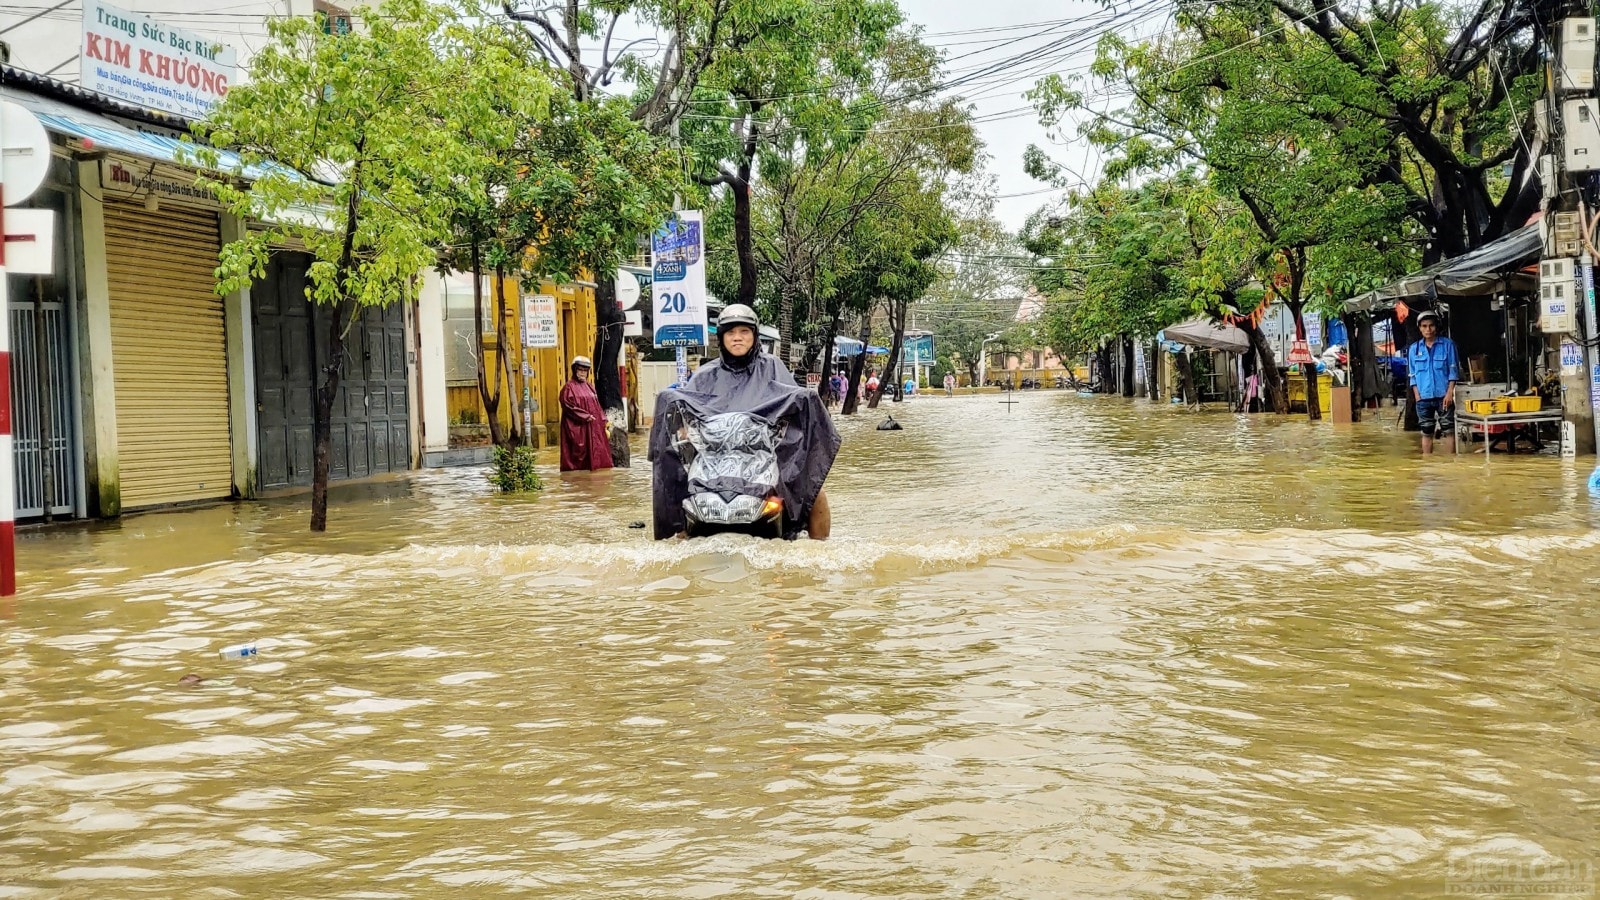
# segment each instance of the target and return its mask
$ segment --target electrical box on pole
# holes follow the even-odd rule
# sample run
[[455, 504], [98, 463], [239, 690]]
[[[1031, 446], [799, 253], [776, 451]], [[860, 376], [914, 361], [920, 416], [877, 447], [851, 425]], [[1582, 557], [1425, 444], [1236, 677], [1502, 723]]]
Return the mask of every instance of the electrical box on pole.
[[1577, 211], [1560, 211], [1544, 217], [1550, 224], [1546, 244], [1550, 255], [1564, 257], [1577, 257], [1582, 250], [1581, 227]]
[[1587, 97], [1564, 100], [1562, 108], [1562, 117], [1565, 167], [1569, 173], [1600, 170], [1600, 99]]
[[1569, 334], [1575, 331], [1576, 285], [1574, 274], [1574, 264], [1572, 258], [1548, 258], [1541, 260], [1539, 284], [1540, 301], [1539, 330], [1546, 335]]
[[1538, 158], [1536, 166], [1541, 186], [1541, 194], [1543, 199], [1548, 201], [1558, 196], [1559, 192], [1559, 185], [1556, 158], [1553, 154], [1546, 153]]
[[1591, 17], [1575, 17], [1563, 20], [1561, 24], [1560, 66], [1558, 80], [1559, 91], [1568, 92], [1593, 92], [1595, 85], [1595, 64], [1596, 48], [1595, 19]]

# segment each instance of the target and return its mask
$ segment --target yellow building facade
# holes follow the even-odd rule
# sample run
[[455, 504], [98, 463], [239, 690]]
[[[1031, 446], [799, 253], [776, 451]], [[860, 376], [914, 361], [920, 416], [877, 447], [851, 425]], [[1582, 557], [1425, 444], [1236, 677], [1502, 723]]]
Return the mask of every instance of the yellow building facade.
[[[507, 430], [524, 412], [524, 387], [531, 402], [532, 442], [538, 448], [557, 443], [560, 418], [559, 391], [566, 380], [572, 358], [592, 355], [596, 334], [594, 287], [586, 283], [543, 283], [530, 294], [554, 296], [556, 303], [558, 347], [546, 349], [523, 349], [522, 344], [523, 291], [515, 279], [491, 280], [492, 289], [504, 300], [506, 322], [503, 332], [508, 346], [502, 349], [491, 316], [497, 314], [499, 305], [485, 298], [485, 319], [482, 343], [485, 363], [492, 385], [498, 383], [501, 396], [496, 417]], [[450, 422], [487, 422], [486, 412], [476, 381], [457, 380], [447, 383], [447, 402]], [[500, 353], [509, 353], [508, 366], [501, 367]]]

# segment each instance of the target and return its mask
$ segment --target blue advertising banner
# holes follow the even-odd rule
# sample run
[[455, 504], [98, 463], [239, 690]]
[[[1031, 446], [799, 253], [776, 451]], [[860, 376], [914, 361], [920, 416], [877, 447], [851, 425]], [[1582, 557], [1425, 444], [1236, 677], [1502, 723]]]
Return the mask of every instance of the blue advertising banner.
[[905, 358], [907, 362], [914, 365], [933, 365], [935, 361], [934, 339], [932, 335], [909, 336], [906, 340]]
[[707, 315], [704, 252], [703, 218], [700, 211], [678, 211], [651, 236], [653, 281], [652, 304], [655, 347], [698, 347], [707, 345]]

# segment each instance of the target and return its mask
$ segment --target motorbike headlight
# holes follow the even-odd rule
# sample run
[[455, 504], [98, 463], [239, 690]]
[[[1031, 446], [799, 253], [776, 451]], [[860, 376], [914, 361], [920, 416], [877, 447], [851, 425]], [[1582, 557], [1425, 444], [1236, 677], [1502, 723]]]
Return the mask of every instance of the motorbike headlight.
[[733, 523], [746, 524], [757, 521], [761, 515], [762, 503], [760, 498], [748, 495], [740, 495], [727, 504], [728, 521]]
[[692, 496], [685, 500], [686, 510], [690, 516], [699, 521], [709, 523], [726, 523], [727, 506], [719, 496], [709, 493], [700, 493]]
[[727, 502], [715, 493], [704, 492], [692, 496], [685, 501], [686, 512], [696, 520], [704, 523], [742, 525], [758, 521], [764, 513], [762, 498], [748, 495], [740, 495]]

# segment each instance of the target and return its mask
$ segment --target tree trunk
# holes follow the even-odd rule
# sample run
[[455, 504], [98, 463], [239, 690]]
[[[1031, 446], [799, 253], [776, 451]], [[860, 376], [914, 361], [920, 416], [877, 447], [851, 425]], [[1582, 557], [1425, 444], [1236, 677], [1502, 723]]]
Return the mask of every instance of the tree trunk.
[[[1320, 402], [1317, 390], [1317, 379], [1316, 365], [1314, 361], [1310, 363], [1301, 363], [1307, 393], [1306, 406], [1308, 421], [1318, 421], [1321, 417]], [[1292, 313], [1296, 331], [1296, 341], [1307, 342], [1307, 333], [1304, 322], [1304, 303], [1290, 301], [1288, 305]]]
[[[835, 312], [823, 338], [823, 342], [820, 349], [820, 365], [818, 369], [821, 379], [818, 386], [819, 394], [825, 401], [840, 399], [832, 395], [831, 376], [834, 363], [834, 338], [840, 326], [841, 313]], [[809, 373], [809, 364], [806, 369]]]
[[794, 287], [790, 279], [784, 277], [779, 285], [780, 295], [778, 356], [787, 366], [792, 365], [791, 350], [793, 339], [794, 317]]
[[[485, 341], [484, 300], [482, 288], [482, 265], [479, 245], [474, 243], [471, 252], [475, 325], [476, 333], [478, 386], [492, 442], [495, 446], [503, 446], [505, 441], [498, 415], [499, 402], [501, 397], [498, 371], [490, 372]], [[503, 333], [503, 315], [495, 324], [494, 332], [499, 338]], [[502, 339], [496, 351], [503, 360], [505, 350]]]
[[1122, 374], [1122, 397], [1131, 398], [1135, 396], [1134, 376], [1135, 372], [1134, 357], [1134, 342], [1131, 336], [1125, 334], [1121, 336]]
[[616, 302], [614, 276], [596, 273], [595, 306], [597, 328], [593, 354], [593, 375], [594, 385], [601, 407], [608, 411], [622, 409], [622, 392], [618, 362], [623, 341], [621, 332], [625, 317]]
[[1192, 362], [1187, 350], [1174, 355], [1175, 368], [1178, 379], [1178, 390], [1186, 406], [1198, 405], [1198, 396], [1195, 386]]
[[1115, 381], [1112, 370], [1112, 349], [1110, 343], [1106, 342], [1095, 351], [1095, 361], [1102, 393], [1110, 394], [1116, 391]]
[[[334, 305], [330, 323], [328, 354], [324, 383], [316, 393], [313, 428], [314, 457], [313, 462], [312, 508], [310, 528], [313, 532], [325, 532], [327, 521], [328, 486], [331, 464], [331, 413], [340, 385], [344, 346], [344, 333], [341, 302]], [[334, 272], [336, 283], [343, 288], [354, 273], [356, 231], [359, 223], [359, 206], [363, 191], [361, 154], [365, 145], [365, 135], [356, 140], [357, 157], [349, 172], [349, 191], [341, 256]], [[481, 345], [481, 281], [475, 272], [474, 286], [477, 303], [479, 341]], [[347, 295], [345, 302], [350, 302], [352, 318], [355, 314], [356, 304], [354, 298]], [[480, 373], [482, 369], [482, 359], [480, 351]]]
[[1160, 351], [1159, 344], [1152, 342], [1147, 358], [1146, 375], [1146, 390], [1148, 398], [1152, 401], [1159, 401], [1159, 388], [1156, 368], [1156, 364], [1159, 359], [1158, 355]]
[[331, 465], [331, 413], [340, 387], [344, 350], [343, 303], [333, 305], [328, 334], [328, 355], [324, 371], [324, 379], [316, 394], [313, 434], [314, 444], [311, 531], [324, 532], [327, 526], [328, 489]]
[[898, 398], [900, 379], [898, 369], [903, 346], [908, 303], [904, 301], [891, 301], [887, 306], [888, 317], [892, 331], [892, 337], [889, 356], [879, 382], [879, 388], [869, 400], [869, 409], [876, 409], [886, 391], [893, 391]]
[[902, 348], [903, 334], [901, 329], [896, 329], [891, 345], [889, 356], [883, 371], [879, 379], [879, 388], [869, 396], [868, 408], [873, 410], [877, 408], [886, 390], [890, 390], [892, 381], [898, 378], [896, 370]]
[[1286, 391], [1271, 347], [1258, 325], [1246, 319], [1236, 325], [1247, 334], [1258, 358], [1260, 366], [1259, 371], [1271, 409], [1278, 414], [1286, 414], [1288, 410]]
[[625, 430], [616, 426], [623, 421], [623, 394], [619, 368], [620, 352], [624, 341], [622, 333], [626, 315], [618, 308], [615, 290], [615, 270], [605, 273], [596, 266], [593, 270], [596, 284], [594, 292], [597, 329], [595, 338], [592, 376], [598, 399], [608, 418], [607, 431], [612, 451], [614, 465], [619, 468], [629, 468], [631, 464]]
[[871, 333], [871, 314], [863, 314], [859, 335], [862, 350], [852, 361], [846, 392], [840, 413], [844, 415], [852, 415], [856, 413], [859, 403], [859, 388], [865, 367], [866, 349]]
[[734, 184], [731, 191], [734, 201], [734, 237], [740, 275], [736, 302], [754, 307], [757, 297], [757, 272], [753, 244], [751, 216], [750, 186], [748, 180], [741, 180]]
[[506, 323], [508, 310], [506, 305], [505, 286], [501, 271], [497, 270], [494, 283], [499, 373], [499, 378], [503, 379], [498, 388], [500, 398], [510, 394], [509, 415], [510, 425], [503, 444], [497, 441], [495, 445], [510, 448], [520, 443], [520, 398], [516, 393], [517, 382], [513, 372], [511, 357], [513, 349], [520, 351], [520, 347], [513, 347], [507, 333]]

